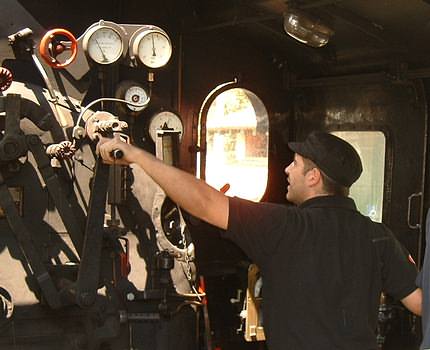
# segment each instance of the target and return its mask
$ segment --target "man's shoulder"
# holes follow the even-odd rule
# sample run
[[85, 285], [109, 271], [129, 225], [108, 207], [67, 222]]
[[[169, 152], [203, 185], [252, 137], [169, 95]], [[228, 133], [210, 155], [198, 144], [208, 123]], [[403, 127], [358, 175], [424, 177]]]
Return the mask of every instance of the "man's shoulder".
[[272, 209], [277, 210], [297, 210], [297, 206], [290, 205], [283, 203], [265, 202], [257, 202], [242, 198], [238, 197], [229, 197], [229, 202], [230, 206], [243, 207], [264, 208]]
[[383, 223], [375, 222], [370, 219], [371, 218], [366, 217], [369, 227], [369, 232], [373, 243], [376, 243], [390, 240], [395, 239], [395, 237], [393, 233], [389, 227], [388, 227]]
[[302, 210], [296, 206], [269, 202], [255, 202], [237, 197], [229, 197], [229, 206], [230, 218], [231, 220], [235, 219], [236, 220], [240, 218], [252, 221], [258, 220], [256, 221], [267, 223], [282, 223], [290, 226], [297, 222], [298, 219], [301, 215]]

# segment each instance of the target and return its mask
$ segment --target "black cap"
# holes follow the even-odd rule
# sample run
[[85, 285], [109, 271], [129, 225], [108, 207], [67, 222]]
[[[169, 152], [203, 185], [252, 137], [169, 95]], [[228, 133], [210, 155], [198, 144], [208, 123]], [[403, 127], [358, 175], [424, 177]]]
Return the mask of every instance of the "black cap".
[[310, 133], [304, 142], [289, 142], [288, 146], [296, 153], [311, 160], [330, 178], [343, 186], [350, 187], [360, 176], [362, 172], [362, 163], [359, 155], [352, 145], [340, 138], [328, 133], [317, 131]]

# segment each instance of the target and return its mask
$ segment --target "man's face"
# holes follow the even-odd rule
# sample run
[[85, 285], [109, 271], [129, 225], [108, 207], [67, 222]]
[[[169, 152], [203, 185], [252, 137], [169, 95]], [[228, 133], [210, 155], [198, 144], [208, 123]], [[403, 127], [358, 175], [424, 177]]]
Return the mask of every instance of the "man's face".
[[306, 174], [307, 170], [304, 163], [303, 157], [298, 154], [294, 154], [294, 159], [285, 169], [285, 171], [287, 178], [289, 184], [287, 188], [287, 193], [286, 197], [288, 201], [297, 205], [301, 204], [301, 203], [307, 199], [309, 189], [306, 182]]

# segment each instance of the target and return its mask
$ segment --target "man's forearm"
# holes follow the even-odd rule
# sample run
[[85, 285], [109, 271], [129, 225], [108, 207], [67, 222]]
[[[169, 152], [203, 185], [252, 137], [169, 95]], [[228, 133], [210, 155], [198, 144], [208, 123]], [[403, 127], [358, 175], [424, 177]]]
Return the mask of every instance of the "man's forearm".
[[422, 308], [422, 290], [418, 287], [414, 292], [410, 293], [407, 297], [403, 298], [401, 301], [410, 311], [419, 316], [421, 316]]

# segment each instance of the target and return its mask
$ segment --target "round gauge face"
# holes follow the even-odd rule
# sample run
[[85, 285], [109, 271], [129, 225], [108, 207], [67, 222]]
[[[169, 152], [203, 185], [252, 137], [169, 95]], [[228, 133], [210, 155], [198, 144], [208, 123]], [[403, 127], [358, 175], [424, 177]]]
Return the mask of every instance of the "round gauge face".
[[121, 56], [123, 52], [123, 43], [122, 39], [120, 35], [115, 29], [108, 27], [99, 27], [93, 31], [90, 35], [86, 44], [86, 50], [90, 58], [96, 62], [100, 64], [110, 64], [116, 62]]
[[144, 34], [141, 38], [138, 45], [137, 54], [141, 62], [145, 65], [150, 68], [159, 68], [167, 64], [171, 56], [172, 52], [172, 48], [170, 40], [167, 35], [161, 32], [152, 30]]
[[180, 132], [180, 136], [182, 136], [183, 130], [183, 125], [180, 117], [176, 114], [170, 111], [163, 111], [154, 115], [151, 119], [149, 125], [149, 133], [153, 141], [156, 142], [157, 136], [157, 130], [169, 129]]
[[130, 110], [135, 112], [142, 111], [147, 105], [148, 95], [144, 88], [140, 86], [135, 85], [128, 88], [125, 93], [124, 98], [127, 101], [134, 102], [132, 103], [143, 105], [141, 106], [136, 106], [128, 104], [127, 105], [127, 106]]

